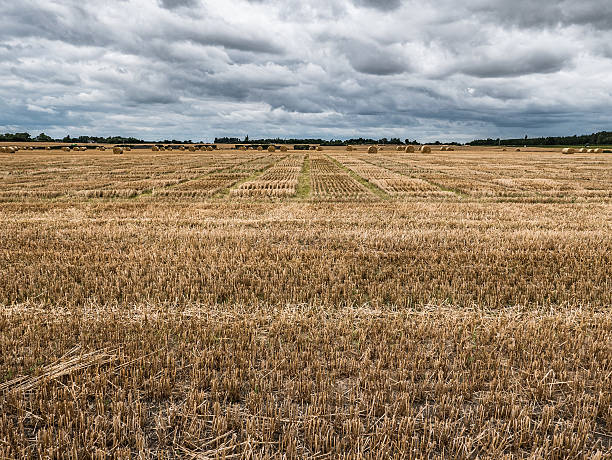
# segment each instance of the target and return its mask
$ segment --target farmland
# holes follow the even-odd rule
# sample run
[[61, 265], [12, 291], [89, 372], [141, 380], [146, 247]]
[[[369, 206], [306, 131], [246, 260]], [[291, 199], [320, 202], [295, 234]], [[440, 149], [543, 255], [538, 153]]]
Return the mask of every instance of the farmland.
[[0, 458], [32, 457], [67, 458], [340, 458], [612, 458], [612, 154], [561, 154], [558, 149], [527, 148], [520, 152], [478, 148], [423, 154], [384, 149], [371, 155], [361, 146], [351, 153], [342, 148], [280, 152], [222, 149], [211, 152], [133, 150], [117, 156], [110, 151], [22, 151], [0, 154]]

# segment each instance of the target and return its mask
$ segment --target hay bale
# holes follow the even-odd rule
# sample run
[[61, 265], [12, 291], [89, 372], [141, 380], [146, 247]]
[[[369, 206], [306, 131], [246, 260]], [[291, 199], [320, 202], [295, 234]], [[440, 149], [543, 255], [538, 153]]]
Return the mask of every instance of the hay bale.
[[314, 146], [310, 146], [309, 149], [310, 150], [314, 151], [315, 149], [316, 151], [316, 147]]
[[267, 152], [275, 152], [276, 149], [275, 146], [269, 146], [267, 150], [269, 151]]
[[377, 153], [378, 151], [377, 147], [375, 146], [370, 146], [368, 149], [368, 153], [373, 154]]
[[578, 153], [587, 153], [587, 149], [585, 148], [580, 148], [578, 151]]
[[452, 147], [447, 147], [446, 150], [449, 151], [454, 151], [454, 148]]
[[571, 148], [565, 148], [560, 152], [563, 154], [573, 154], [575, 153], [575, 149]]
[[158, 148], [155, 144], [152, 148], [152, 151], [156, 152], [159, 151], [159, 146]]
[[215, 149], [211, 146], [209, 146], [205, 148], [207, 149], [205, 150], [209, 151], [213, 151]]
[[520, 148], [516, 148], [515, 150], [516, 152], [520, 152], [522, 150]]
[[123, 154], [124, 151], [123, 148], [119, 147], [114, 147], [113, 150], [113, 154]]
[[447, 149], [447, 147], [446, 146], [442, 146], [441, 148], [440, 146], [440, 151], [446, 151]]
[[594, 149], [594, 153], [603, 153], [603, 149], [599, 148], [595, 148], [597, 149]]
[[318, 151], [323, 151], [323, 147], [321, 146], [317, 146], [316, 149]]
[[424, 153], [431, 153], [431, 147], [427, 146], [428, 145], [424, 145], [419, 148], [419, 152]]
[[66, 152], [69, 152], [70, 151], [70, 147], [62, 147], [62, 150]]
[[587, 153], [595, 153], [595, 149], [589, 149], [588, 148]]
[[287, 152], [288, 150], [287, 146], [283, 145], [280, 147], [280, 151], [283, 152]]
[[0, 153], [8, 153], [8, 151], [6, 147], [2, 146], [0, 148]]
[[347, 145], [346, 147], [346, 151], [353, 151], [353, 147], [351, 145]]
[[407, 153], [414, 153], [415, 151], [415, 150], [414, 146], [410, 145], [409, 145], [405, 147], [404, 152]]
[[262, 146], [258, 146], [257, 149], [259, 151], [263, 151], [263, 147]]
[[45, 149], [46, 150], [51, 150], [51, 147], [50, 146], [46, 146]]
[[189, 151], [193, 152], [197, 151], [196, 150], [195, 146], [189, 146], [188, 149]]

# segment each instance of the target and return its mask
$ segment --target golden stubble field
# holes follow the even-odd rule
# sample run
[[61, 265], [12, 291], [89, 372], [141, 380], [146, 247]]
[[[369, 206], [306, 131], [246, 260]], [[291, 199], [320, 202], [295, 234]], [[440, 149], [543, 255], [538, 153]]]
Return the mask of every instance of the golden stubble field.
[[0, 458], [38, 457], [63, 458], [612, 458], [612, 154], [561, 155], [560, 150], [528, 149], [522, 152], [472, 149], [409, 155], [390, 148], [376, 154], [328, 147], [322, 151], [273, 151], [156, 152], [134, 149], [119, 156], [106, 152], [23, 151], [0, 155]]

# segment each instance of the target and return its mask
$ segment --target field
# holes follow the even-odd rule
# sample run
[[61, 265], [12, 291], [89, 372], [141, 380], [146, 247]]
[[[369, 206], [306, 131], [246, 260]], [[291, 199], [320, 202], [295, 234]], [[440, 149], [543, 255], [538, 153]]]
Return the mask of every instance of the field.
[[105, 152], [23, 151], [0, 154], [0, 458], [500, 458], [612, 458], [612, 153], [562, 155], [558, 149], [458, 149], [452, 152], [402, 153], [390, 148], [369, 155], [363, 146], [352, 153], [339, 148], [283, 152], [220, 150], [209, 152], [131, 150], [121, 155]]

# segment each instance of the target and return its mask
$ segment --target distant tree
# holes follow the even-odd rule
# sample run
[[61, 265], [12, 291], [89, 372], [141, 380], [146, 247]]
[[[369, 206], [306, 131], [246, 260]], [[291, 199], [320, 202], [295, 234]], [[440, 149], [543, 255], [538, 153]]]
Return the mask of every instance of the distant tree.
[[50, 142], [54, 140], [49, 136], [44, 133], [41, 133], [33, 140], [43, 142]]

